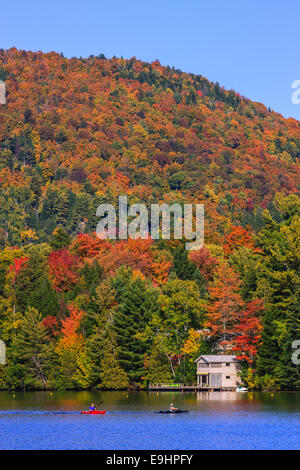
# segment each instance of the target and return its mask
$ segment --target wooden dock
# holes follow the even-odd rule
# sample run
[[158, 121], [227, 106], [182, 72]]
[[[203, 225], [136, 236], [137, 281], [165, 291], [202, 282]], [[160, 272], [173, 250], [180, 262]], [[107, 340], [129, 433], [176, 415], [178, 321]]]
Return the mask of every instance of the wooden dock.
[[181, 384], [178, 383], [174, 384], [149, 384], [148, 390], [151, 391], [176, 391], [180, 392], [189, 391], [198, 391], [196, 392], [203, 391], [235, 391], [235, 388], [228, 388], [208, 387], [210, 386], [205, 387], [197, 385], [198, 384], [191, 385]]
[[156, 391], [194, 391], [198, 389], [197, 385], [174, 384], [150, 384], [149, 386], [149, 390]]

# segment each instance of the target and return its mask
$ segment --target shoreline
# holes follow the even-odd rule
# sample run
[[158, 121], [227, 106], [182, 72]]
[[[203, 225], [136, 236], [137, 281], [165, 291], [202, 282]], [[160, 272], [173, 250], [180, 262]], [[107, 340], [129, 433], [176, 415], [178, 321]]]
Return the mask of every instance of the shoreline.
[[291, 390], [292, 389], [286, 389], [276, 390], [272, 389], [268, 390], [253, 390], [249, 389], [249, 390], [243, 392], [235, 390], [220, 390], [214, 389], [214, 390], [178, 389], [173, 388], [171, 389], [160, 389], [162, 390], [144, 388], [130, 389], [49, 389], [7, 389], [9, 388], [3, 389], [0, 388], [0, 393], [3, 392], [21, 393], [19, 392], [28, 393], [40, 392], [51, 393], [57, 393], [66, 392], [81, 393], [88, 392], [86, 393], [107, 392], [119, 392], [134, 393], [138, 392], [161, 393], [175, 392], [180, 393], [214, 393], [218, 392], [221, 393], [225, 393], [234, 392], [243, 394], [248, 393], [280, 393], [284, 392], [285, 393], [289, 392], [293, 393], [300, 392], [300, 388]]

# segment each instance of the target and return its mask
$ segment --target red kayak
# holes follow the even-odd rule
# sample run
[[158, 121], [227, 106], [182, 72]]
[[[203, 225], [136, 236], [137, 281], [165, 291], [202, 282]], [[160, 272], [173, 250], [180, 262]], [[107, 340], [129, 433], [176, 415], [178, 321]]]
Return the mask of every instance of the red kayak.
[[106, 410], [101, 411], [99, 410], [95, 410], [93, 411], [81, 411], [81, 414], [96, 415], [100, 415], [98, 414], [104, 415], [106, 412]]

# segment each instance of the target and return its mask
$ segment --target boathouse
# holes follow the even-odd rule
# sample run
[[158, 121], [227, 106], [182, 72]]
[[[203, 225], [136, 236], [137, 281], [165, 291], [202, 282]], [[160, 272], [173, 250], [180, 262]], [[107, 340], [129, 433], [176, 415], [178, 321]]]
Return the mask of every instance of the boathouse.
[[234, 355], [202, 355], [196, 359], [197, 369], [197, 389], [210, 390], [235, 390], [240, 384], [238, 361]]

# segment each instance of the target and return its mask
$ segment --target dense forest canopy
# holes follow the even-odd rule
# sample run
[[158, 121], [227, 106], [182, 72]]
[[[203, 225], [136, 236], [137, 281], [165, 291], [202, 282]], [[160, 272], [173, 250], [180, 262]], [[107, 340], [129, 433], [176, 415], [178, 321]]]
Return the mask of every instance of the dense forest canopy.
[[[291, 360], [293, 340], [299, 339], [300, 283], [300, 201], [299, 197], [300, 121], [290, 119], [200, 76], [163, 66], [157, 61], [150, 64], [136, 59], [107, 58], [103, 55], [68, 59], [57, 53], [27, 52], [13, 48], [0, 51], [0, 79], [6, 82], [7, 104], [0, 107], [0, 337], [7, 345], [7, 364], [0, 367], [0, 388], [122, 388], [154, 382], [178, 381], [195, 382], [195, 358], [203, 353], [234, 353], [241, 359], [243, 380], [250, 387], [300, 388], [299, 370]], [[95, 236], [97, 207], [103, 203], [117, 204], [119, 195], [127, 195], [129, 203], [203, 203], [205, 207], [205, 246], [200, 250], [188, 253], [180, 240], [100, 240]]]

